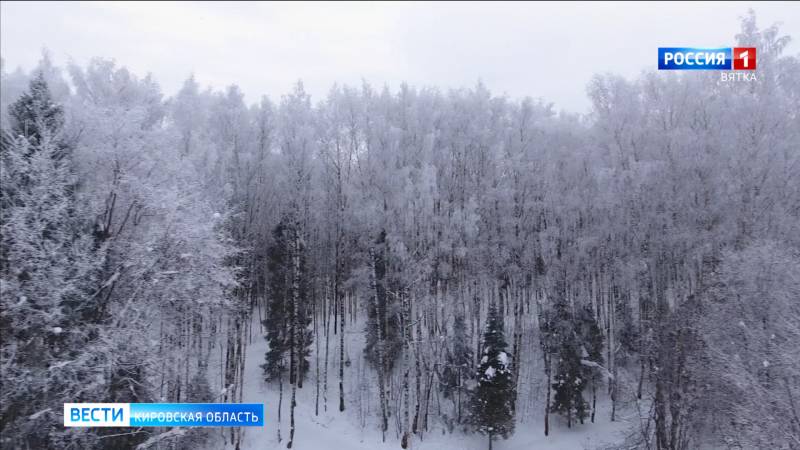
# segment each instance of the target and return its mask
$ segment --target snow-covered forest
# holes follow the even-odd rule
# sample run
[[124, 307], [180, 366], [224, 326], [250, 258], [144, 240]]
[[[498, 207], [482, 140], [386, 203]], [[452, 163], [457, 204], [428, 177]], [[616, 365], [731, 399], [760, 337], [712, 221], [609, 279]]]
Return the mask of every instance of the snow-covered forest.
[[[0, 446], [7, 449], [406, 448], [800, 449], [800, 57], [783, 54], [789, 38], [777, 27], [759, 28], [752, 13], [731, 34], [731, 42], [758, 49], [758, 80], [722, 83], [718, 72], [644, 72], [634, 79], [598, 74], [585, 89], [593, 105], [588, 115], [557, 112], [547, 100], [493, 95], [490, 86], [445, 90], [415, 86], [333, 85], [325, 98], [311, 98], [300, 81], [286, 96], [247, 104], [237, 85], [213, 91], [189, 77], [175, 96], [164, 96], [155, 77], [136, 74], [107, 58], [57, 68], [45, 52], [37, 69], [27, 72], [2, 67], [0, 318], [1, 340]], [[64, 402], [264, 402], [265, 428], [64, 428]]]

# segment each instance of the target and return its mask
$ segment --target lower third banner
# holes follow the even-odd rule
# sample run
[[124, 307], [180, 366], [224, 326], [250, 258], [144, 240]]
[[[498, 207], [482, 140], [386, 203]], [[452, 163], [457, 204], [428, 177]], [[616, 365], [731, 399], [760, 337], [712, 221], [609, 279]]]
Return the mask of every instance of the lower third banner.
[[264, 426], [264, 404], [208, 403], [65, 403], [64, 408], [64, 427], [188, 427], [192, 426], [213, 427]]

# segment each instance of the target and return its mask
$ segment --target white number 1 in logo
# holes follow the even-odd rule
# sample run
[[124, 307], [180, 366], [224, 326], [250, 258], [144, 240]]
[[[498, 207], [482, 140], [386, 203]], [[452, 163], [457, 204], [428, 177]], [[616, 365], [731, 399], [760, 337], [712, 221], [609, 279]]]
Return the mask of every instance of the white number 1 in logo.
[[748, 62], [749, 58], [748, 57], [748, 51], [744, 51], [746, 52], [741, 53], [739, 57], [743, 59], [743, 66], [744, 68], [748, 68], [749, 67]]

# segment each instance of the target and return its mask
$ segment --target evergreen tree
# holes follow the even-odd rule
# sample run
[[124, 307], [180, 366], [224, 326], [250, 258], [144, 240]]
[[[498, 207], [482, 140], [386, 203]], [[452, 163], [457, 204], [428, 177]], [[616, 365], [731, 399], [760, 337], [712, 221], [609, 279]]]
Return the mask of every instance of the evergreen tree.
[[584, 399], [582, 393], [587, 383], [583, 378], [584, 370], [581, 361], [583, 354], [583, 349], [576, 328], [574, 319], [570, 313], [565, 299], [560, 298], [554, 306], [554, 324], [556, 332], [558, 363], [557, 369], [552, 386], [554, 390], [553, 400], [550, 411], [565, 416], [569, 428], [572, 424], [574, 418], [582, 422], [588, 414], [588, 404]]
[[578, 419], [582, 422], [588, 415], [588, 404], [584, 399], [582, 393], [586, 383], [583, 377], [583, 369], [581, 364], [580, 347], [573, 342], [563, 342], [560, 348], [557, 373], [553, 382], [554, 395], [551, 407], [552, 412], [561, 414], [567, 418], [568, 428], [572, 425], [573, 419]]
[[[2, 239], [0, 263], [0, 327], [3, 331], [0, 357], [3, 361], [0, 378], [15, 389], [4, 390], [0, 407], [0, 440], [10, 448], [53, 448], [66, 446], [70, 441], [78, 447], [84, 446], [95, 434], [72, 435], [57, 424], [56, 414], [67, 401], [101, 401], [107, 394], [103, 366], [109, 355], [97, 338], [102, 331], [99, 321], [88, 321], [101, 307], [101, 296], [93, 295], [102, 255], [92, 250], [91, 239], [73, 194], [74, 179], [69, 160], [64, 158], [60, 136], [63, 113], [60, 107], [52, 103], [46, 83], [40, 75], [30, 83], [30, 90], [9, 108], [11, 132], [4, 137], [0, 157], [0, 235]], [[85, 386], [75, 380], [93, 380]]]
[[[270, 275], [267, 317], [263, 322], [267, 332], [266, 338], [269, 343], [269, 349], [266, 354], [266, 361], [264, 366], [266, 380], [272, 381], [278, 378], [286, 369], [293, 354], [301, 358], [298, 365], [300, 380], [304, 379], [309, 368], [309, 357], [313, 337], [309, 326], [311, 322], [311, 308], [309, 304], [305, 256], [301, 245], [300, 251], [299, 298], [297, 310], [299, 330], [295, 330], [291, 319], [293, 297], [292, 288], [294, 273], [293, 260], [294, 250], [294, 240], [298, 232], [297, 225], [290, 215], [285, 215], [273, 231], [273, 242], [267, 253], [267, 267]], [[294, 369], [290, 368], [290, 383], [294, 383]], [[302, 381], [298, 384], [302, 387]]]
[[[22, 94], [18, 100], [9, 107], [10, 123], [10, 139], [17, 139], [23, 136], [34, 148], [41, 145], [45, 136], [54, 138], [64, 125], [64, 112], [62, 106], [54, 102], [43, 73], [40, 71], [30, 82], [28, 91]], [[56, 143], [57, 151], [65, 148], [64, 144]]]
[[382, 230], [375, 242], [373, 257], [375, 287], [377, 298], [377, 308], [374, 301], [367, 302], [368, 319], [366, 333], [365, 357], [372, 365], [377, 364], [379, 351], [378, 346], [379, 340], [383, 340], [384, 350], [384, 369], [386, 373], [390, 373], [397, 359], [401, 355], [403, 342], [400, 323], [401, 307], [398, 294], [401, 290], [401, 283], [393, 277], [396, 272], [391, 256], [391, 249], [387, 240], [386, 230]]
[[286, 367], [285, 355], [288, 349], [289, 316], [287, 300], [290, 295], [289, 291], [291, 276], [291, 257], [287, 239], [289, 233], [287, 221], [283, 220], [273, 229], [273, 243], [269, 247], [267, 253], [267, 268], [269, 273], [267, 311], [263, 324], [266, 330], [266, 338], [269, 344], [269, 348], [266, 354], [266, 361], [264, 366], [266, 381], [273, 381], [282, 375]]
[[507, 345], [504, 335], [502, 318], [493, 303], [489, 309], [486, 329], [483, 340], [483, 355], [476, 375], [478, 380], [478, 387], [473, 399], [472, 416], [478, 431], [488, 436], [490, 450], [495, 436], [500, 436], [505, 439], [513, 433], [514, 429], [513, 404], [516, 393], [514, 389], [510, 365], [510, 356], [506, 351]]
[[579, 310], [576, 322], [578, 329], [578, 334], [580, 338], [586, 358], [595, 363], [602, 365], [604, 360], [603, 355], [603, 348], [604, 338], [596, 320], [590, 305], [586, 305]]
[[[30, 180], [22, 164], [32, 162], [28, 160], [15, 161], [16, 157], [30, 157], [37, 151], [47, 153], [46, 158], [57, 160], [61, 159], [65, 146], [59, 137], [64, 121], [64, 112], [62, 106], [54, 103], [43, 74], [39, 72], [29, 83], [28, 91], [24, 92], [17, 100], [8, 107], [9, 117], [9, 128], [0, 134], [0, 153], [5, 155], [3, 163], [7, 169], [3, 181], [3, 188], [0, 192], [0, 201], [7, 207], [19, 202], [15, 200], [17, 192], [29, 187]], [[20, 178], [16, 180], [8, 178], [17, 174]], [[65, 168], [64, 176], [70, 176], [69, 171]], [[20, 172], [12, 172], [12, 167]], [[7, 154], [16, 151], [17, 155]], [[58, 169], [54, 163], [52, 169]]]
[[640, 333], [633, 315], [629, 299], [623, 297], [617, 300], [615, 307], [617, 313], [615, 319], [615, 325], [618, 329], [616, 335], [620, 347], [615, 358], [618, 365], [625, 365], [631, 357], [637, 353], [640, 348]]

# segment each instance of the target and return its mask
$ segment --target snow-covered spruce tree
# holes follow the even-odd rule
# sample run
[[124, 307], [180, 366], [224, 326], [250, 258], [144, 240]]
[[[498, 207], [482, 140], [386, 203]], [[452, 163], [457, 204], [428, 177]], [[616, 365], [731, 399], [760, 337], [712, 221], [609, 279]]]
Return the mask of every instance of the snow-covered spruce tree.
[[588, 416], [588, 404], [584, 399], [582, 393], [586, 385], [584, 378], [584, 369], [581, 363], [581, 359], [583, 355], [583, 348], [577, 334], [574, 319], [570, 313], [565, 299], [561, 297], [554, 306], [554, 327], [556, 331], [557, 367], [553, 381], [552, 387], [554, 391], [552, 403], [550, 407], [551, 412], [560, 414], [566, 417], [569, 428], [575, 419], [582, 421]]
[[489, 308], [486, 330], [483, 339], [483, 354], [476, 374], [478, 382], [478, 386], [473, 398], [472, 407], [472, 418], [478, 432], [488, 435], [490, 450], [492, 446], [492, 442], [497, 435], [505, 439], [513, 433], [515, 424], [513, 413], [513, 404], [516, 393], [513, 387], [510, 365], [510, 355], [505, 351], [507, 347], [503, 329], [503, 321], [495, 305], [491, 304]]
[[[308, 284], [305, 273], [305, 260], [301, 246], [300, 264], [299, 301], [297, 306], [298, 322], [301, 330], [294, 330], [292, 320], [292, 303], [293, 299], [292, 284], [294, 273], [293, 261], [295, 235], [299, 232], [294, 221], [290, 215], [285, 215], [273, 231], [273, 242], [268, 251], [269, 288], [267, 317], [263, 323], [267, 331], [266, 339], [270, 343], [264, 366], [266, 381], [276, 381], [288, 367], [290, 371], [290, 384], [295, 382], [295, 370], [290, 367], [290, 359], [299, 354], [300, 360], [297, 366], [300, 376], [298, 383], [300, 388], [309, 368], [309, 355], [313, 337], [308, 327], [311, 320], [311, 309], [308, 305]], [[301, 339], [292, 339], [295, 335]]]
[[617, 364], [624, 365], [635, 355], [640, 347], [640, 331], [633, 316], [632, 309], [628, 298], [623, 297], [615, 301], [616, 316], [614, 320], [618, 329], [617, 333], [618, 347], [615, 358]]
[[285, 356], [288, 349], [289, 316], [287, 301], [290, 295], [291, 265], [291, 255], [287, 240], [289, 231], [287, 221], [283, 220], [273, 229], [273, 243], [269, 247], [267, 254], [267, 267], [269, 274], [268, 290], [267, 313], [263, 323], [266, 330], [266, 338], [269, 344], [269, 348], [266, 354], [266, 361], [263, 365], [266, 381], [274, 381], [283, 375], [287, 364]]
[[[400, 283], [395, 279], [396, 272], [391, 248], [387, 239], [386, 230], [381, 230], [373, 248], [371, 264], [374, 278], [374, 300], [367, 303], [368, 320], [366, 333], [365, 358], [374, 365], [380, 361], [379, 353], [383, 352], [383, 371], [388, 376], [401, 353], [402, 345], [402, 333], [400, 325], [401, 306], [398, 294], [400, 290]], [[382, 345], [383, 349], [378, 348]]]
[[[43, 73], [39, 72], [29, 83], [28, 91], [24, 92], [17, 101], [9, 106], [10, 128], [9, 132], [11, 140], [21, 136], [25, 137], [32, 147], [40, 146], [46, 136], [53, 137], [61, 130], [64, 124], [64, 111], [62, 106], [54, 102]], [[53, 143], [58, 149], [64, 149], [68, 146], [60, 140], [56, 139]]]
[[0, 258], [0, 325], [2, 332], [0, 375], [4, 386], [0, 400], [0, 439], [7, 448], [62, 448], [68, 446], [90, 447], [96, 436], [92, 433], [74, 433], [59, 426], [63, 402], [103, 400], [107, 386], [102, 373], [105, 353], [99, 342], [103, 330], [96, 312], [100, 310], [99, 297], [92, 295], [103, 251], [94, 252], [89, 227], [82, 217], [88, 216], [75, 199], [74, 190], [75, 181], [66, 145], [60, 139], [63, 116], [62, 107], [53, 103], [43, 77], [39, 75], [31, 81], [29, 90], [9, 108], [10, 130], [4, 133], [0, 155], [0, 227], [2, 238], [2, 254]]
[[554, 394], [551, 409], [552, 413], [558, 413], [566, 417], [569, 428], [575, 419], [582, 421], [588, 416], [588, 404], [583, 397], [582, 393], [586, 383], [583, 377], [583, 368], [581, 364], [581, 346], [574, 342], [562, 342], [558, 356], [558, 368], [553, 383]]

